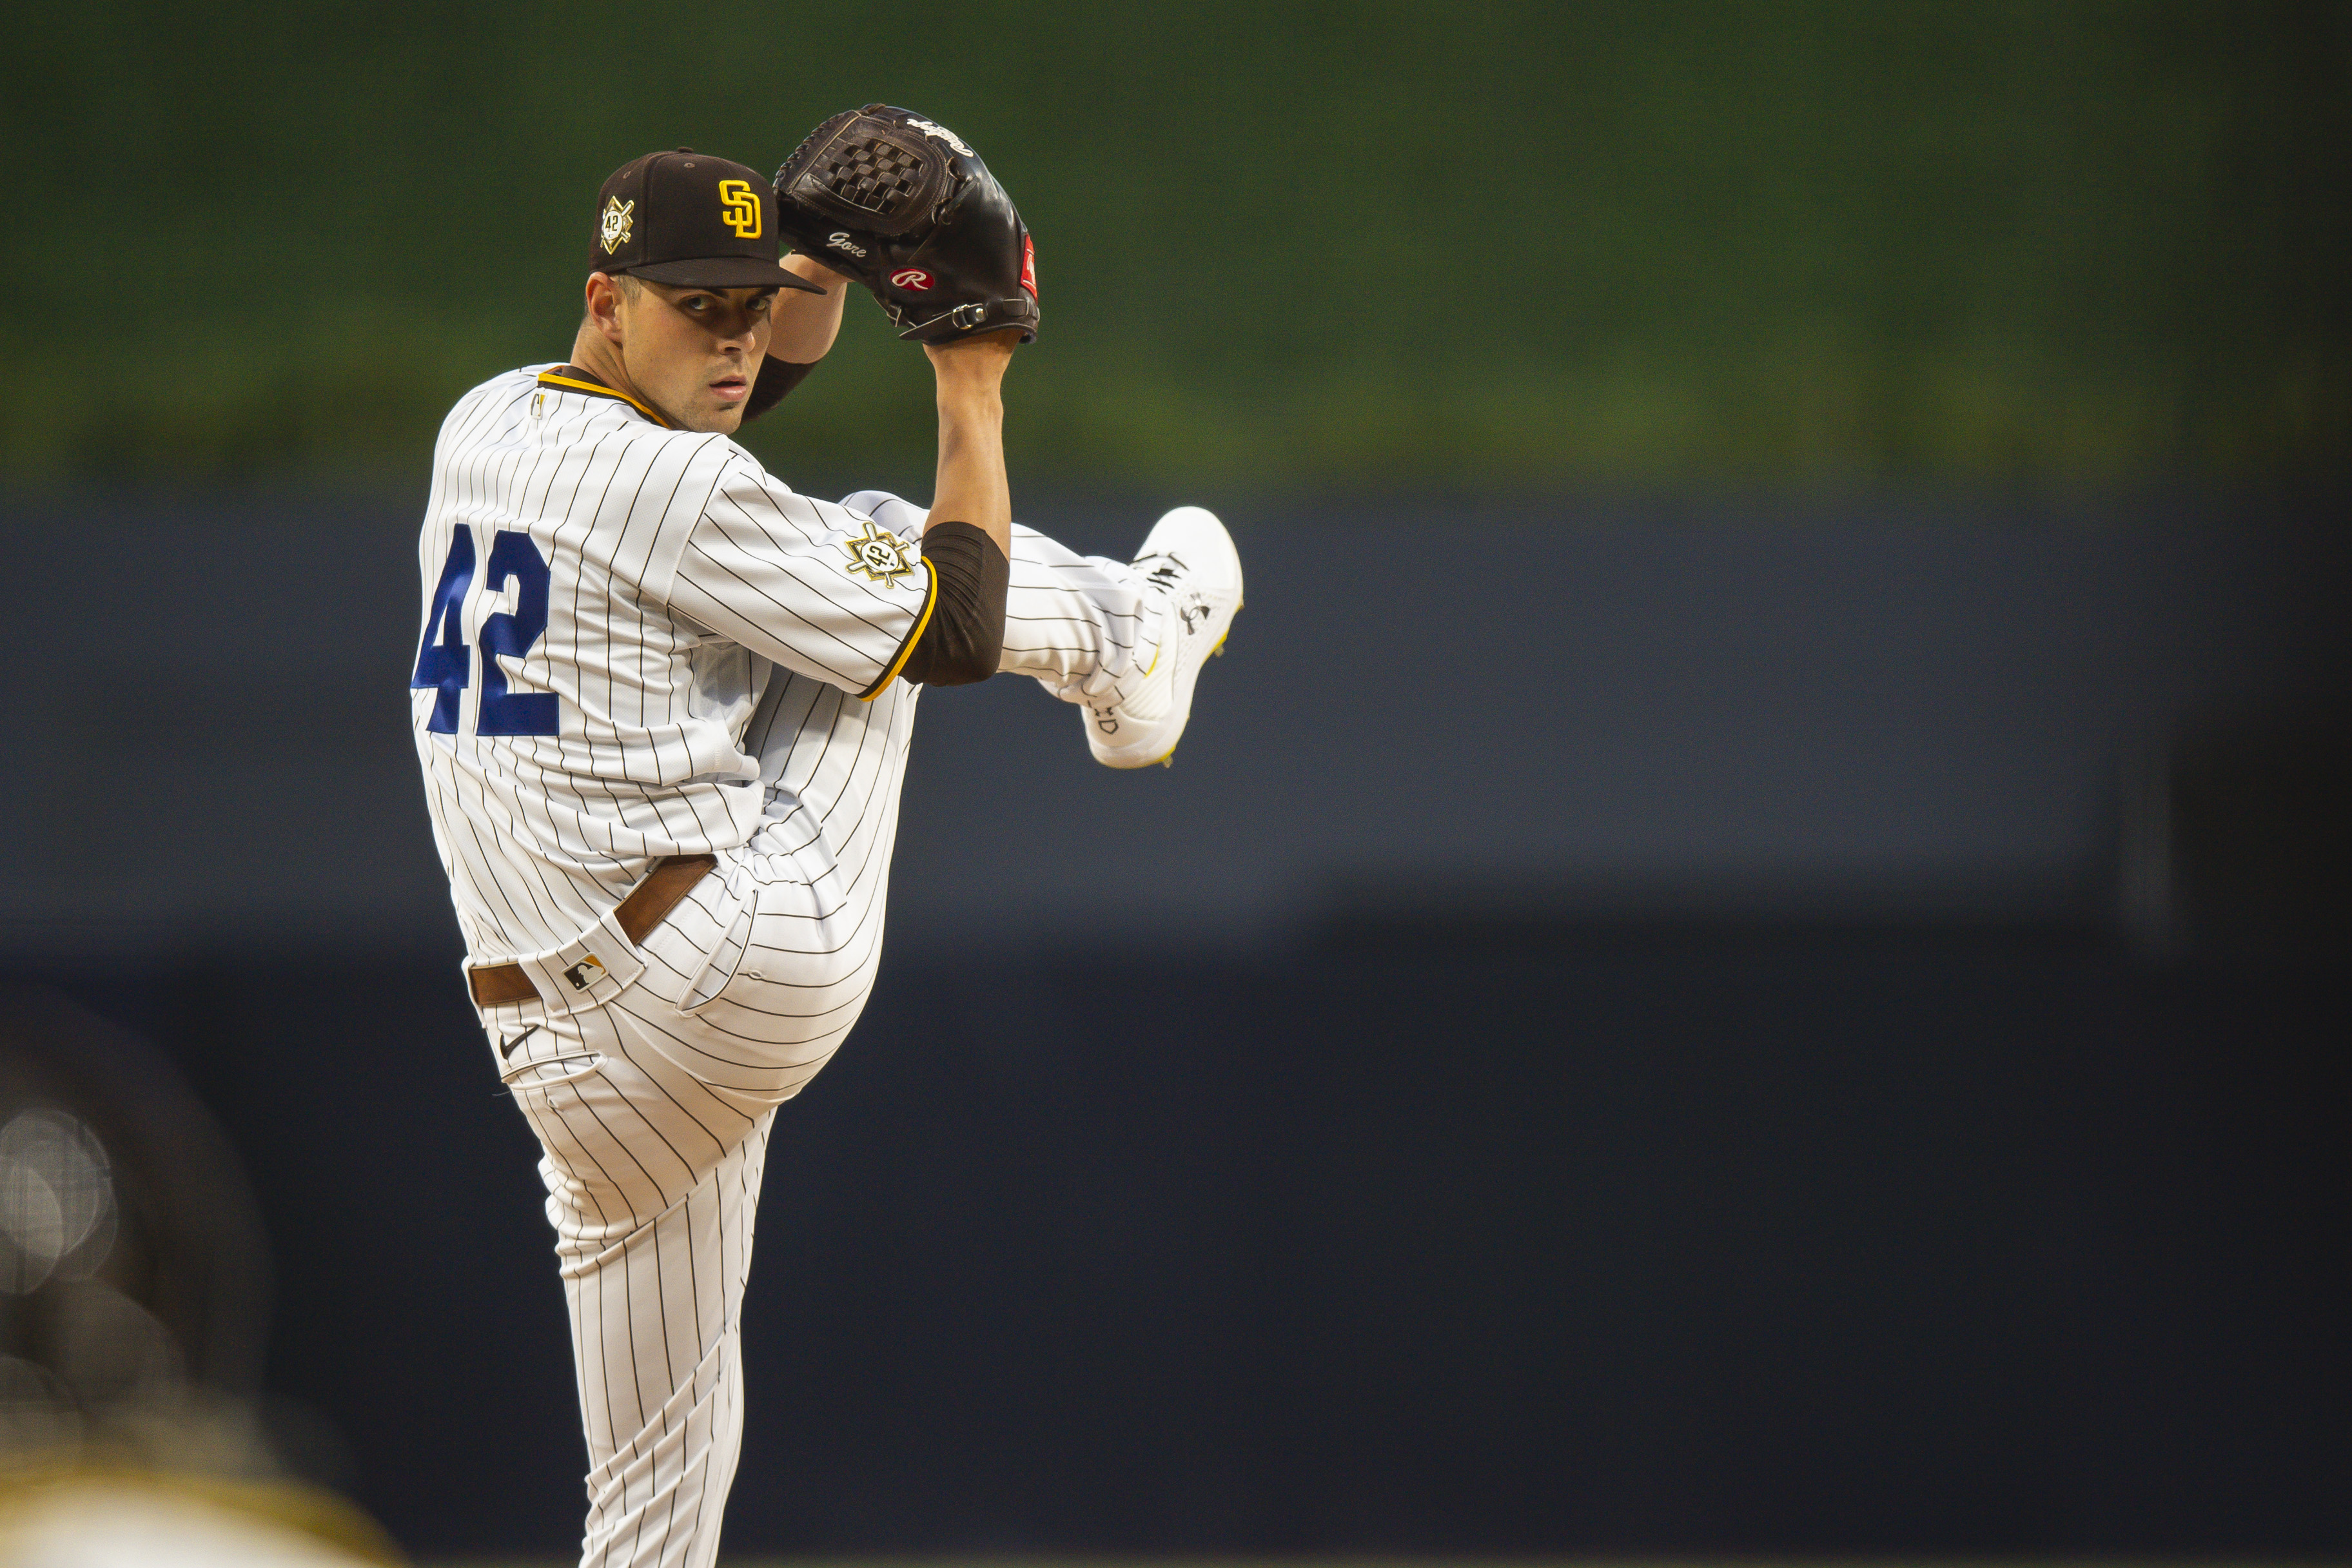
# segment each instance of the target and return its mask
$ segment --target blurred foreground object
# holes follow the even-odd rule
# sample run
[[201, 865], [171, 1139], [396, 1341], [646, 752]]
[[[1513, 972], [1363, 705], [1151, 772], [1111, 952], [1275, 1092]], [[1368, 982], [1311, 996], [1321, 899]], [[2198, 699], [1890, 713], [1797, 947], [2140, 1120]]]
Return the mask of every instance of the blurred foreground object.
[[268, 1568], [395, 1563], [372, 1524], [338, 1499], [309, 1489], [264, 1483], [194, 1483], [171, 1477], [82, 1475], [42, 1484], [14, 1483], [0, 1490], [0, 1568]]
[[221, 1132], [169, 1066], [130, 1035], [42, 988], [0, 990], [0, 1566], [396, 1562], [382, 1531], [333, 1495], [283, 1480], [254, 1411], [267, 1329], [268, 1268], [263, 1235], [236, 1160]]

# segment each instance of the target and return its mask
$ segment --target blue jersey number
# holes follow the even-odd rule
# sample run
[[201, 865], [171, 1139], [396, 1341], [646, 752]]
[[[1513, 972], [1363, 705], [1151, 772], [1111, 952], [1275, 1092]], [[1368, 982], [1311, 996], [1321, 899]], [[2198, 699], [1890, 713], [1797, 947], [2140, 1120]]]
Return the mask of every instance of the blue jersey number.
[[412, 689], [438, 688], [438, 693], [427, 729], [437, 733], [456, 733], [460, 693], [469, 681], [470, 660], [462, 634], [462, 607], [476, 570], [476, 555], [470, 529], [458, 528], [435, 591], [412, 683]]
[[509, 693], [507, 674], [498, 657], [523, 658], [544, 632], [548, 622], [551, 568], [526, 533], [504, 531], [499, 533], [488, 554], [486, 585], [491, 593], [502, 593], [509, 578], [519, 584], [515, 610], [492, 615], [484, 621], [479, 637], [484, 677], [476, 732], [482, 735], [553, 735], [558, 733], [558, 697], [552, 693]]
[[[551, 568], [526, 533], [501, 530], [493, 542], [488, 561], [486, 587], [501, 594], [509, 579], [518, 584], [515, 610], [488, 616], [481, 626], [482, 687], [476, 732], [484, 735], [553, 735], [559, 732], [558, 697], [552, 693], [511, 693], [499, 657], [522, 658], [544, 633], [548, 618]], [[438, 689], [428, 729], [436, 733], [456, 733], [460, 693], [469, 683], [471, 662], [463, 638], [462, 608], [476, 573], [476, 552], [470, 528], [457, 528], [433, 596], [411, 689]]]

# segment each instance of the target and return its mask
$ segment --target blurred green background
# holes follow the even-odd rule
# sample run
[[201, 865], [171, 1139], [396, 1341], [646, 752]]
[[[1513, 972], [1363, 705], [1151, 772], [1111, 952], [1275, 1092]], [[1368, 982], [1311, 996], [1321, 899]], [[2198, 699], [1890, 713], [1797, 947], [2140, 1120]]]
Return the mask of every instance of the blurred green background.
[[[1016, 372], [1012, 442], [1024, 480], [1288, 487], [1932, 483], [2100, 484], [2175, 476], [2262, 483], [2343, 470], [2352, 439], [2352, 310], [2347, 310], [2348, 7], [2309, 4], [1281, 4], [1146, 0], [1108, 7], [920, 0], [883, 7], [258, 4], [228, 10], [92, 0], [16, 14], [0, 107], [18, 150], [0, 299], [0, 478], [205, 483], [320, 470], [422, 477], [424, 447], [450, 401], [492, 372], [567, 352], [594, 189], [612, 166], [652, 147], [688, 144], [772, 168], [824, 114], [874, 99], [916, 107], [978, 143], [1037, 231], [1046, 331]], [[922, 472], [931, 435], [924, 364], [861, 300], [832, 362], [750, 441], [787, 477]]]

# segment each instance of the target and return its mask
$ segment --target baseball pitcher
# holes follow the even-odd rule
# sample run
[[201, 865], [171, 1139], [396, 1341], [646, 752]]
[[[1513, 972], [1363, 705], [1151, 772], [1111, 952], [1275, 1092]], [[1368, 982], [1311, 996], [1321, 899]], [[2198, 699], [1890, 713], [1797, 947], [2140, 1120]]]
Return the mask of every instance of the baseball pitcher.
[[[504, 373], [464, 395], [441, 428], [420, 542], [421, 630], [412, 681], [413, 723], [434, 829], [467, 947], [466, 977], [499, 1071], [544, 1147], [541, 1168], [567, 1296], [589, 1459], [583, 1565], [711, 1563], [742, 1431], [738, 1329], [765, 1151], [777, 1109], [821, 1070], [859, 1016], [878, 961], [906, 757], [922, 690], [1019, 671], [1078, 708], [1093, 754], [1114, 768], [1164, 761], [1183, 731], [1202, 660], [1221, 645], [1243, 595], [1239, 558], [1217, 519], [1194, 507], [1161, 518], [1131, 564], [1080, 556], [1011, 520], [1000, 389], [1015, 350], [1039, 329], [1034, 245], [1003, 190], [968, 145], [935, 122], [878, 104], [827, 120], [770, 181], [740, 164], [685, 149], [637, 158], [605, 181], [590, 223], [583, 314], [567, 362]], [[831, 346], [851, 282], [865, 284], [934, 367], [939, 423], [937, 479], [929, 509], [873, 490], [835, 503], [797, 495], [730, 437], [784, 395]]]

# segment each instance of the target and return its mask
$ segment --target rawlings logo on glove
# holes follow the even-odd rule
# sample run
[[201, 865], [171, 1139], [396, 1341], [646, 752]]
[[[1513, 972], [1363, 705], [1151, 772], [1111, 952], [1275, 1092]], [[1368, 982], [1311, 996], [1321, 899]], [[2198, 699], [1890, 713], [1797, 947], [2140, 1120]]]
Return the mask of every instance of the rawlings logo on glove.
[[1013, 327], [1034, 342], [1041, 318], [1036, 300], [1033, 241], [1007, 194], [969, 145], [943, 128], [906, 110], [876, 104], [834, 116], [813, 131], [777, 173], [780, 226], [795, 247], [864, 283], [908, 339], [932, 344]]

